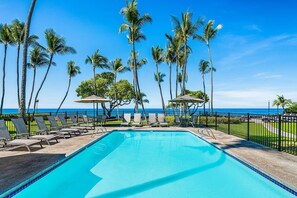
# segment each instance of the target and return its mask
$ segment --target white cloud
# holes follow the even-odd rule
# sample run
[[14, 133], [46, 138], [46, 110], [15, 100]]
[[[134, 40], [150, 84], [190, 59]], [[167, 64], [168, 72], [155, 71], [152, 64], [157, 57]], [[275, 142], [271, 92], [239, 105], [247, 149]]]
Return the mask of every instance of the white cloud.
[[259, 26], [255, 24], [251, 24], [251, 25], [244, 26], [244, 29], [249, 30], [255, 31], [258, 32], [262, 32], [262, 31], [259, 27]]
[[266, 79], [279, 79], [283, 77], [282, 75], [278, 74], [274, 74], [267, 72], [261, 72], [254, 75], [255, 78]]

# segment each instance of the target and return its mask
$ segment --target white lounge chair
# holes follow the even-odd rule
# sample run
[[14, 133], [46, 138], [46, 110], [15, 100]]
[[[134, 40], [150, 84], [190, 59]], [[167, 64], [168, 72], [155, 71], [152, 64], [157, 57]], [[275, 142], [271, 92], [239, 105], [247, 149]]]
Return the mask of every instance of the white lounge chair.
[[141, 119], [141, 114], [139, 113], [134, 113], [134, 118], [132, 124], [132, 126], [142, 126]]
[[165, 119], [165, 115], [163, 113], [159, 113], [158, 116], [158, 120], [160, 128], [161, 127], [166, 127], [164, 126], [168, 127], [169, 126]]
[[53, 135], [38, 135], [30, 136], [29, 132], [23, 118], [18, 118], [14, 119], [11, 119], [15, 127], [17, 134], [18, 137], [25, 137], [31, 139], [37, 139], [43, 141], [45, 141], [49, 146], [50, 144], [49, 140], [56, 140], [57, 143], [58, 141], [57, 136]]
[[131, 114], [129, 113], [125, 113], [123, 119], [123, 123], [122, 121], [121, 126], [129, 126], [131, 122]]
[[4, 120], [0, 120], [0, 141], [2, 141], [4, 147], [11, 146], [22, 146], [27, 148], [29, 152], [31, 152], [30, 147], [31, 146], [37, 144], [39, 144], [41, 147], [42, 149], [42, 145], [40, 140], [30, 139], [12, 139], [12, 138], [9, 132]]
[[148, 122], [149, 126], [155, 127], [153, 126], [157, 127], [158, 126], [158, 122], [156, 116], [156, 114], [154, 113], [149, 113], [149, 117]]

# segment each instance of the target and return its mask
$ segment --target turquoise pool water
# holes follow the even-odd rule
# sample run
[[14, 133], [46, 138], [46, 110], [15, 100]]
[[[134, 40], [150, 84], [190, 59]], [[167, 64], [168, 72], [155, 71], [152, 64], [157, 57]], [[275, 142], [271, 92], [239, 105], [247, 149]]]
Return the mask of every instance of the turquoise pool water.
[[186, 132], [142, 132], [138, 131], [128, 132], [113, 132], [64, 163], [16, 195], [16, 197], [108, 197], [206, 197], [238, 197], [242, 198], [265, 197], [295, 197], [295, 196], [260, 175], [218, 149], [190, 133]]

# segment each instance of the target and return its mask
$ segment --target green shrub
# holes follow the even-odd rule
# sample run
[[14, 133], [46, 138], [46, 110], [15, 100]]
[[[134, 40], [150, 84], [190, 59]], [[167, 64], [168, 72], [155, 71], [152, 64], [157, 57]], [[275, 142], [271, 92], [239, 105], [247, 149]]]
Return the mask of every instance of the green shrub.
[[174, 124], [174, 116], [166, 116], [165, 118], [166, 122], [170, 125], [168, 126], [173, 126]]

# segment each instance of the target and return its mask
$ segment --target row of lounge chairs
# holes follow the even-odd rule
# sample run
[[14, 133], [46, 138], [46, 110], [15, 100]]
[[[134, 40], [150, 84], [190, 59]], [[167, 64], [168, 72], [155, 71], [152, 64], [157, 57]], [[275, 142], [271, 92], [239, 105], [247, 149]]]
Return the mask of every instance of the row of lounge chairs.
[[94, 129], [94, 126], [87, 124], [79, 125], [75, 117], [71, 115], [72, 124], [68, 126], [66, 119], [62, 116], [58, 116], [60, 123], [61, 121], [61, 126], [59, 126], [54, 116], [49, 116], [47, 117], [50, 123], [50, 129], [48, 129], [42, 116], [34, 117], [38, 127], [38, 130], [36, 131], [36, 135], [30, 136], [29, 132], [23, 118], [15, 118], [11, 120], [16, 130], [16, 137], [14, 140], [11, 136], [4, 120], [0, 120], [0, 141], [4, 147], [11, 146], [16, 146], [20, 147], [22, 146], [27, 148], [29, 152], [31, 151], [30, 146], [38, 144], [42, 147], [42, 142], [46, 142], [50, 146], [50, 141], [54, 140], [54, 141], [58, 142], [58, 138], [62, 137], [64, 138], [79, 135], [82, 133], [88, 132], [88, 130]]
[[[150, 126], [155, 127], [159, 126], [162, 127], [169, 126], [165, 119], [165, 115], [161, 113], [159, 113], [157, 117], [155, 113], [149, 113], [148, 124]], [[121, 126], [143, 126], [142, 124], [141, 115], [140, 113], [136, 113], [135, 112], [133, 121], [131, 121], [131, 114], [129, 113], [125, 113], [123, 119], [123, 123], [122, 121]]]

